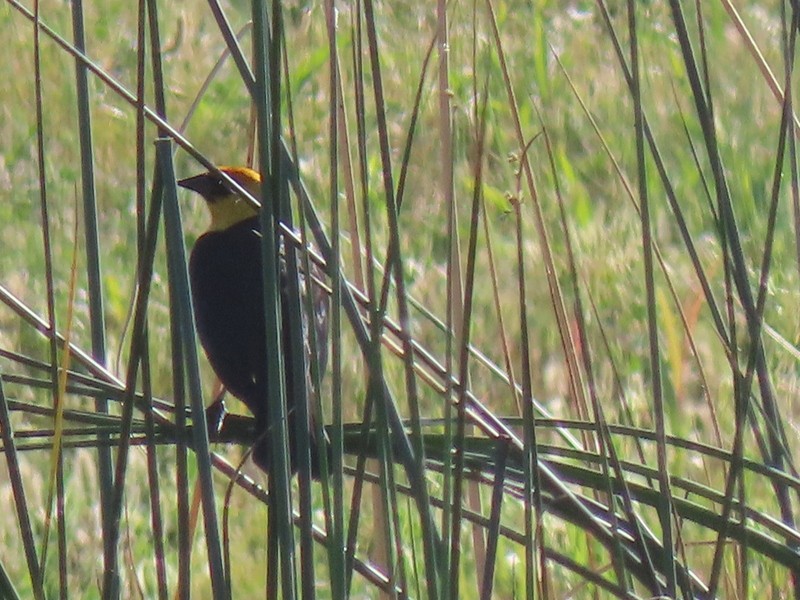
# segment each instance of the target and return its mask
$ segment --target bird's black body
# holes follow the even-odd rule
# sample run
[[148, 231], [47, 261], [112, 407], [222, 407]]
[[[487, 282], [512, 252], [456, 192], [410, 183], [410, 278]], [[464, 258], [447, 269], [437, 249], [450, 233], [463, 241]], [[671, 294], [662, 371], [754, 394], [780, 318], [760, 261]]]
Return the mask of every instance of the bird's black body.
[[266, 352], [262, 273], [261, 238], [257, 216], [222, 231], [208, 231], [198, 238], [191, 253], [189, 268], [197, 331], [208, 358], [217, 375], [230, 393], [242, 400], [255, 415], [262, 412], [266, 390]]
[[[195, 317], [199, 338], [212, 367], [227, 390], [242, 401], [255, 416], [259, 437], [253, 452], [254, 462], [266, 472], [270, 471], [269, 437], [271, 428], [267, 398], [267, 355], [263, 290], [261, 237], [259, 218], [256, 214], [221, 230], [209, 230], [198, 238], [191, 252], [189, 268]], [[306, 361], [293, 359], [288, 321], [285, 314], [281, 315], [289, 439], [297, 441], [296, 402], [307, 400], [300, 390], [295, 390], [295, 370], [310, 360], [308, 325], [311, 320], [315, 329], [317, 340], [316, 354], [322, 374], [326, 362], [328, 297], [318, 285], [307, 285], [301, 280], [301, 292], [306, 286], [311, 289], [314, 316], [310, 319], [304, 313], [303, 328]], [[309, 432], [312, 455], [312, 475], [318, 475], [318, 447], [313, 425]], [[281, 258], [281, 307], [289, 306], [285, 264]], [[292, 472], [296, 471], [297, 444], [290, 442]], [[183, 187], [196, 188], [182, 182]]]

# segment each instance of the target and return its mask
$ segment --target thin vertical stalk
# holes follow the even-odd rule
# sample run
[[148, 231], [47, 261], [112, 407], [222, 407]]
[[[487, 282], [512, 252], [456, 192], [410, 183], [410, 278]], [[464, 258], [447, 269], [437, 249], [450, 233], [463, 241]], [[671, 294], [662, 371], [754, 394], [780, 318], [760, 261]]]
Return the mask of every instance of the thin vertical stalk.
[[[484, 126], [485, 115], [481, 113], [479, 100], [478, 83], [477, 46], [478, 41], [477, 24], [478, 19], [477, 0], [472, 1], [472, 19], [471, 42], [472, 51], [471, 60], [472, 75], [471, 79], [474, 110], [473, 117], [478, 128], [476, 150], [478, 151], [475, 160], [479, 162], [483, 161], [484, 143], [481, 139], [485, 134], [482, 130]], [[484, 578], [488, 571], [487, 560], [487, 541], [484, 530], [473, 523], [471, 529], [473, 552], [477, 582], [477, 589], [484, 589]], [[479, 514], [483, 513], [480, 485], [477, 481], [471, 480], [467, 482], [466, 499], [468, 505], [471, 510]], [[466, 371], [466, 378], [460, 381], [463, 387], [471, 387], [470, 372]], [[485, 80], [484, 97], [484, 105], [488, 100], [489, 76]], [[484, 212], [485, 198], [481, 192], [479, 211]], [[488, 227], [487, 223], [488, 218], [482, 219], [484, 230]], [[464, 346], [467, 352], [471, 353], [471, 343]], [[466, 432], [472, 433], [473, 428], [470, 424]], [[484, 243], [488, 246], [489, 242], [487, 238]], [[454, 170], [452, 165], [446, 169]], [[459, 339], [455, 344], [462, 344]], [[456, 226], [455, 233], [459, 232]], [[491, 249], [486, 252], [491, 254]], [[458, 250], [458, 244], [454, 250]], [[448, 97], [452, 94], [447, 93]]]
[[379, 142], [390, 239], [390, 245], [394, 247], [395, 256], [394, 265], [394, 273], [405, 362], [405, 374], [406, 388], [411, 416], [412, 443], [413, 451], [411, 464], [416, 472], [415, 477], [418, 481], [418, 507], [422, 524], [423, 545], [426, 562], [427, 591], [430, 599], [437, 600], [440, 592], [440, 546], [430, 510], [430, 505], [424, 475], [424, 449], [422, 443], [418, 398], [413, 363], [414, 352], [411, 342], [410, 326], [399, 238], [399, 230], [396, 201], [389, 158], [390, 154], [383, 93], [383, 88], [378, 50], [374, 11], [372, 0], [365, 0], [364, 4], [377, 118]]
[[[56, 428], [60, 425], [60, 416], [63, 412], [63, 396], [59, 392], [57, 329], [50, 221], [47, 194], [43, 107], [41, 69], [40, 38], [40, 9], [39, 0], [34, 1], [34, 88], [35, 98], [37, 158], [39, 185], [40, 214], [46, 279], [51, 389], [56, 411]], [[43, 579], [45, 574], [50, 522], [52, 514], [53, 495], [55, 486], [59, 558], [59, 589], [62, 597], [67, 598], [67, 577], [65, 532], [63, 524], [63, 461], [60, 436], [54, 436], [51, 460], [51, 469], [47, 499], [40, 577], [39, 585], [43, 587]]]
[[[391, 597], [407, 597], [407, 592], [400, 528], [398, 523], [396, 492], [393, 465], [394, 445], [390, 439], [391, 419], [397, 415], [395, 406], [387, 393], [383, 372], [383, 362], [380, 350], [388, 291], [389, 272], [385, 275], [379, 299], [377, 295], [377, 276], [371, 223], [373, 218], [368, 196], [369, 184], [367, 160], [366, 104], [364, 90], [364, 80], [362, 10], [356, 12], [356, 42], [354, 47], [356, 108], [358, 121], [358, 145], [366, 246], [366, 283], [369, 300], [369, 332], [362, 349], [367, 367], [367, 400], [364, 410], [362, 439], [366, 440], [374, 409], [374, 430], [376, 435], [378, 454], [377, 460], [366, 461], [362, 454], [358, 462], [358, 474], [352, 502], [354, 507], [360, 504], [364, 469], [374, 467], [378, 472], [379, 483], [370, 487], [370, 501], [376, 532], [373, 559], [383, 563], [392, 590]], [[359, 510], [352, 512], [348, 544], [348, 549], [354, 548]], [[364, 10], [364, 20], [369, 19]]]
[[[592, 363], [592, 354], [588, 337], [578, 277], [577, 269], [564, 201], [561, 191], [553, 149], [547, 129], [542, 121], [544, 138], [558, 205], [574, 299], [574, 313], [578, 325], [577, 329], [589, 397], [592, 407], [592, 417], [597, 429], [596, 436], [601, 467], [603, 471], [612, 529], [615, 543], [612, 554], [612, 558], [620, 586], [627, 591], [628, 577], [625, 567], [622, 543], [618, 534], [620, 528], [613, 500], [615, 495], [610, 474], [609, 461], [613, 463], [616, 476], [623, 489], [623, 501], [628, 514], [629, 521], [636, 531], [636, 542], [646, 563], [651, 562], [646, 548], [642, 542], [644, 538], [632, 506], [631, 497], [598, 395]], [[642, 456], [641, 444], [636, 446]]]
[[208, 2], [211, 12], [214, 17], [220, 32], [229, 50], [242, 79], [249, 92], [253, 94], [255, 90], [255, 78], [246, 59], [237, 42], [237, 36], [234, 32], [222, 8], [217, 0], [209, 0]]
[[[456, 450], [452, 494], [452, 516], [449, 555], [450, 561], [448, 591], [451, 598], [459, 598], [461, 547], [461, 531], [463, 511], [464, 464], [464, 445], [467, 423], [467, 399], [469, 364], [469, 349], [475, 281], [475, 268], [479, 230], [481, 217], [483, 176], [485, 125], [485, 112], [489, 94], [484, 95], [478, 127], [475, 169], [467, 256], [466, 277], [463, 299], [461, 299], [462, 315], [458, 345], [458, 394], [456, 428], [453, 446]], [[483, 573], [478, 577], [479, 589], [483, 589]]]
[[280, 329], [280, 285], [277, 260], [279, 250], [276, 226], [280, 219], [280, 202], [270, 201], [280, 189], [281, 157], [277, 150], [280, 138], [280, 20], [275, 18], [278, 0], [273, 1], [273, 29], [271, 33], [265, 0], [254, 0], [252, 5], [253, 21], [253, 43], [255, 84], [253, 98], [257, 111], [257, 136], [263, 205], [260, 215], [264, 285], [265, 335], [265, 351], [268, 358], [266, 378], [269, 421], [272, 425], [270, 438], [271, 454], [269, 519], [279, 546], [277, 561], [270, 566], [279, 570], [283, 597], [290, 600], [296, 596], [294, 569], [295, 554], [292, 521], [292, 502], [288, 461], [289, 451], [289, 435], [287, 430], [284, 376], [284, 351]]
[[[333, 476], [333, 505], [328, 524], [328, 534], [330, 542], [328, 549], [328, 560], [333, 598], [344, 597], [348, 578], [345, 572], [346, 556], [344, 529], [343, 442], [341, 326], [340, 299], [338, 284], [341, 251], [340, 246], [340, 235], [338, 165], [339, 131], [346, 124], [338, 122], [339, 108], [342, 98], [336, 30], [336, 0], [325, 0], [325, 11], [329, 53], [330, 86], [329, 121], [329, 196], [331, 220], [332, 257], [334, 261], [331, 271], [332, 305], [330, 309], [332, 346], [332, 402], [333, 424], [332, 431], [333, 465], [329, 465]], [[352, 217], [351, 232], [354, 237], [354, 259], [358, 258], [360, 247], [358, 227], [355, 217], [354, 197], [352, 191], [352, 177], [350, 173], [349, 197]], [[357, 274], [361, 273], [360, 262], [356, 260], [354, 265]], [[305, 238], [306, 232], [305, 225], [302, 230]]]
[[[90, 328], [93, 358], [100, 364], [104, 366], [106, 359], [105, 323], [97, 212], [94, 170], [91, 114], [89, 102], [88, 73], [85, 64], [75, 60], [79, 142], [80, 148], [84, 227], [84, 238], [86, 249]], [[106, 562], [110, 556], [106, 534], [108, 530], [108, 516], [113, 479], [111, 450], [107, 443], [108, 436], [100, 433], [98, 449], [98, 475], [100, 487], [101, 518], [104, 547], [104, 566], [111, 566]], [[71, 2], [74, 46], [83, 53], [86, 47], [83, 14], [83, 0]], [[95, 410], [102, 415], [108, 413], [108, 399], [97, 397], [95, 401]]]
[[[345, 560], [345, 548], [343, 534], [343, 509], [335, 514], [331, 498], [332, 492], [343, 500], [342, 477], [342, 460], [341, 391], [339, 382], [334, 381], [332, 399], [334, 413], [338, 415], [339, 427], [334, 423], [332, 429], [339, 431], [339, 438], [331, 444], [330, 449], [337, 456], [331, 461], [327, 451], [318, 454], [325, 528], [329, 542], [327, 555], [332, 586], [335, 590], [336, 579], [344, 578]], [[310, 354], [308, 369], [310, 380], [309, 394], [313, 404], [311, 408], [316, 440], [328, 440], [321, 397], [322, 383], [327, 357], [328, 332], [324, 333], [321, 340], [317, 334], [317, 327], [309, 325], [307, 329], [308, 337], [308, 348], [315, 349]], [[324, 286], [323, 282], [317, 280], [321, 273], [309, 258], [310, 250], [307, 225], [304, 212], [298, 209], [300, 244], [301, 252], [298, 258], [298, 263], [306, 278], [306, 292], [303, 297], [303, 309], [306, 315], [316, 315], [315, 292], [310, 292], [317, 286]], [[293, 162], [298, 163], [293, 100], [290, 86], [286, 86], [286, 108], [288, 131]], [[283, 74], [290, 81], [288, 50], [284, 36], [283, 43]], [[336, 302], [333, 308], [329, 308], [328, 318], [340, 320]], [[330, 476], [336, 476], [338, 470], [339, 486], [331, 485]], [[334, 597], [344, 596], [344, 583], [341, 588]], [[338, 466], [334, 468], [333, 463], [338, 461]], [[291, 241], [284, 238], [284, 243]]]
[[[381, 313], [376, 302], [375, 269], [372, 235], [372, 222], [369, 198], [369, 184], [366, 141], [363, 47], [362, 0], [357, 0], [352, 15], [355, 30], [352, 51], [354, 81], [353, 85], [356, 119], [357, 162], [360, 187], [361, 208], [363, 215], [365, 266], [362, 287], [369, 299], [369, 311], [371, 323]], [[358, 457], [351, 498], [351, 511], [348, 525], [346, 559], [347, 563], [345, 589], [348, 595], [351, 587], [363, 489], [365, 469], [369, 466], [377, 471], [381, 469], [380, 463], [374, 460], [366, 461], [363, 453]], [[379, 564], [384, 564], [389, 572], [393, 572], [394, 566], [387, 558], [391, 551], [390, 530], [384, 506], [384, 491], [373, 485], [369, 491], [372, 513], [376, 532], [371, 559]], [[363, 415], [363, 423], [360, 438], [366, 442], [373, 417], [374, 394], [367, 394]], [[367, 364], [366, 385], [370, 385], [370, 374], [378, 369], [380, 365], [372, 366], [373, 355], [363, 352]], [[332, 286], [336, 277], [337, 288], [343, 284], [338, 273], [332, 273]], [[382, 426], [376, 415], [376, 433], [381, 437]], [[332, 259], [338, 261], [341, 255], [332, 251]], [[383, 444], [383, 438], [378, 436], [378, 443]], [[397, 589], [391, 576], [392, 589]], [[336, 290], [340, 303], [342, 295]]]
[[526, 282], [523, 250], [524, 246], [523, 225], [520, 202], [518, 198], [511, 203], [515, 216], [515, 227], [517, 255], [518, 299], [518, 312], [520, 319], [521, 372], [523, 419], [523, 452], [525, 533], [525, 565], [526, 599], [531, 600], [538, 594], [537, 581], [545, 581], [544, 557], [542, 531], [541, 481], [538, 476], [539, 465], [533, 407], [533, 402], [530, 347], [528, 336], [528, 318]]
[[[325, 435], [319, 420], [311, 417], [311, 390], [318, 387], [319, 377], [314, 377], [314, 364], [318, 359], [316, 340], [316, 314], [312, 306], [313, 274], [308, 266], [307, 247], [285, 242], [285, 237], [279, 235], [279, 246], [284, 250], [286, 285], [282, 292], [287, 301], [281, 308], [282, 321], [281, 325], [282, 335], [289, 335], [289, 346], [283, 348], [292, 358], [295, 367], [293, 371], [294, 380], [286, 383], [294, 397], [296, 415], [294, 431], [289, 432], [291, 443], [296, 445], [299, 489], [299, 517], [297, 521], [300, 531], [300, 591], [303, 598], [313, 598], [315, 582], [312, 524], [312, 513], [310, 435], [312, 423], [318, 440], [318, 467], [323, 478], [326, 472], [327, 462]], [[274, 57], [273, 66], [274, 72], [280, 74], [281, 59], [288, 75], [285, 38], [283, 34], [283, 23], [280, 3], [275, 3], [273, 14], [274, 33], [272, 37]], [[296, 231], [291, 208], [288, 179], [280, 175], [282, 168], [278, 172], [279, 176], [278, 201], [279, 222], [288, 230]], [[300, 271], [301, 260], [306, 268], [304, 277], [306, 294], [301, 298]], [[287, 87], [286, 97], [287, 111], [291, 117], [291, 97]], [[304, 325], [304, 310], [309, 322]], [[306, 348], [314, 349], [306, 355]], [[274, 148], [275, 155], [279, 156], [279, 152]]]
[[[800, 22], [800, 12], [795, 5], [792, 10], [791, 23], [785, 56], [786, 63], [785, 70], [786, 83], [779, 137], [776, 151], [770, 203], [768, 214], [767, 235], [760, 273], [760, 282], [756, 303], [756, 311], [761, 325], [763, 320], [775, 227], [782, 183], [787, 145], [790, 153], [791, 185], [795, 188], [797, 181], [796, 157], [794, 155], [794, 138], [792, 134], [793, 96], [791, 85], [793, 73], [793, 58], [796, 45], [798, 26]], [[742, 466], [743, 452], [743, 424], [747, 418], [748, 402], [744, 397], [741, 403], [737, 404], [736, 425], [732, 454], [731, 468], [725, 485], [725, 498], [729, 500], [724, 505], [721, 513], [724, 525], [717, 538], [709, 585], [710, 592], [716, 592], [719, 582], [725, 542], [731, 526], [730, 516], [733, 510], [734, 489], [738, 482], [741, 497], [745, 494], [745, 486]], [[759, 338], [756, 347], [749, 354], [745, 375], [738, 377], [736, 381], [745, 391], [750, 390], [761, 343]], [[798, 588], [800, 570], [796, 569], [792, 571], [795, 587], [795, 597], [800, 596]], [[770, 431], [772, 435], [780, 435], [781, 431]], [[787, 542], [796, 546], [796, 542]], [[797, 192], [793, 189], [793, 195]]]
[[224, 599], [226, 590], [210, 458], [209, 444], [195, 340], [196, 339], [185, 252], [172, 158], [172, 141], [161, 138], [156, 142], [156, 155], [158, 167], [164, 182], [170, 182], [163, 187], [165, 236], [169, 271], [169, 282], [171, 305], [180, 324], [179, 329], [184, 352], [183, 357], [187, 375], [193, 422], [192, 433], [197, 464], [210, 576], [214, 598]]
[[61, 588], [61, 598], [67, 599], [67, 576], [66, 559], [68, 550], [66, 528], [66, 504], [63, 474], [63, 449], [64, 415], [66, 396], [67, 380], [71, 357], [68, 347], [71, 339], [74, 320], [75, 295], [77, 286], [77, 273], [79, 220], [77, 198], [76, 199], [73, 230], [73, 244], [68, 288], [68, 293], [65, 324], [65, 345], [58, 370], [58, 387], [56, 393], [58, 404], [55, 417], [55, 425], [53, 437], [54, 451], [59, 455], [58, 472], [56, 480], [57, 489], [58, 537], [60, 562]]
[[[139, 16], [137, 80], [137, 200], [137, 235], [138, 255], [142, 257], [145, 243], [146, 210], [145, 201], [145, 126], [146, 122], [144, 113], [145, 99], [145, 59], [146, 53], [145, 30], [145, 19], [147, 15], [150, 33], [153, 79], [157, 110], [162, 117], [166, 115], [163, 78], [161, 66], [161, 51], [156, 2], [152, 0], [140, 1]], [[148, 406], [144, 413], [146, 433], [148, 439], [147, 450], [147, 461], [151, 515], [151, 524], [153, 531], [154, 557], [159, 595], [163, 600], [167, 598], [167, 580], [160, 493], [157, 459], [157, 450], [153, 439], [154, 431], [154, 420], [152, 410], [152, 393], [148, 326], [146, 322], [142, 334], [144, 338], [142, 361], [142, 388], [145, 400]]]
[[[779, 471], [784, 470], [785, 454], [782, 441], [785, 437], [778, 407], [775, 400], [761, 337], [761, 319], [748, 279], [749, 272], [733, 208], [732, 200], [718, 143], [713, 117], [701, 81], [681, 5], [674, 0], [669, 1], [671, 13], [693, 97], [714, 179], [722, 234], [728, 249], [726, 255], [730, 261], [732, 279], [747, 321], [747, 334], [753, 350], [755, 371], [757, 375], [762, 407], [768, 423], [767, 434], [769, 446], [764, 457], [772, 467]], [[772, 480], [783, 522], [790, 527], [794, 526], [794, 511], [787, 486], [782, 481]], [[800, 577], [794, 582], [795, 594], [800, 598]]]
[[661, 527], [664, 552], [661, 568], [666, 578], [666, 592], [669, 597], [676, 597], [676, 573], [675, 568], [671, 495], [667, 457], [664, 402], [661, 372], [661, 363], [658, 339], [658, 327], [656, 307], [652, 237], [645, 157], [645, 138], [639, 74], [638, 40], [635, 2], [628, 0], [628, 23], [630, 43], [630, 67], [632, 75], [631, 94], [634, 106], [634, 124], [638, 173], [638, 188], [641, 211], [641, 220], [649, 345], [653, 400], [653, 409], [656, 432], [657, 456], [659, 471], [659, 501], [658, 511]]
[[497, 445], [492, 493], [491, 507], [487, 535], [487, 545], [480, 596], [481, 600], [491, 600], [495, 565], [497, 560], [497, 548], [500, 535], [500, 522], [502, 503], [504, 495], [504, 485], [506, 470], [506, 465], [509, 452], [509, 439], [501, 436], [497, 441]]
[[[372, 506], [377, 515], [381, 515], [385, 518], [377, 523], [378, 535], [384, 544], [384, 555], [386, 573], [393, 589], [400, 588], [403, 599], [407, 593], [405, 572], [402, 560], [402, 545], [400, 532], [397, 520], [397, 496], [394, 476], [392, 444], [389, 435], [387, 401], [382, 395], [383, 391], [377, 382], [383, 379], [383, 365], [380, 353], [380, 335], [373, 319], [370, 326], [371, 344], [367, 358], [369, 369], [369, 379], [367, 393], [375, 408], [375, 427], [378, 445], [378, 466], [379, 486], [372, 488], [376, 492], [372, 499]], [[395, 592], [391, 597], [398, 597]]]
[[[379, 475], [379, 484], [369, 486], [369, 501], [375, 534], [370, 556], [371, 560], [383, 566], [391, 586], [391, 595], [383, 592], [382, 597], [397, 597], [398, 581], [404, 581], [404, 572], [398, 573], [397, 548], [399, 544], [394, 521], [389, 518], [391, 501], [388, 495], [393, 494], [387, 483], [392, 448], [386, 433], [389, 429], [386, 411], [382, 405], [383, 399], [375, 382], [382, 377], [383, 370], [378, 341], [382, 328], [375, 326], [382, 321], [385, 311], [385, 304], [378, 299], [376, 284], [377, 278], [372, 228], [373, 219], [369, 199], [369, 182], [366, 119], [363, 16], [363, 3], [359, 1], [354, 12], [355, 28], [355, 39], [353, 47], [354, 90], [357, 125], [357, 139], [365, 245], [365, 287], [369, 300], [369, 344], [364, 356], [367, 367], [367, 386], [368, 392], [363, 413], [362, 440], [367, 440], [370, 426], [374, 424], [378, 450], [376, 459], [366, 460], [363, 454], [359, 456], [351, 503], [354, 507], [360, 507], [365, 471], [374, 469]], [[348, 537], [348, 562], [353, 560], [360, 512], [358, 508], [351, 513]], [[348, 591], [352, 569], [348, 568]]]
[[[178, 441], [176, 445], [176, 500], [178, 517], [177, 536], [178, 569], [176, 587], [176, 599], [189, 600], [190, 596], [191, 570], [191, 544], [189, 494], [188, 463], [188, 454], [186, 442], [186, 401], [185, 370], [181, 361], [173, 360], [172, 385], [173, 397], [175, 404], [175, 424], [178, 435]], [[183, 355], [183, 351], [177, 319], [170, 318], [170, 356], [179, 357]]]
[[[452, 120], [450, 101], [451, 94], [449, 80], [449, 46], [447, 20], [447, 4], [445, 0], [437, 0], [437, 34], [436, 38], [438, 54], [438, 99], [439, 157], [441, 172], [439, 183], [440, 191], [447, 213], [447, 233], [449, 245], [446, 267], [446, 336], [445, 365], [446, 373], [445, 396], [448, 400], [445, 410], [444, 436], [449, 447], [458, 447], [456, 437], [461, 428], [465, 407], [460, 403], [455, 413], [449, 400], [456, 393], [453, 389], [454, 349], [460, 347], [462, 339], [463, 309], [462, 303], [463, 293], [458, 226], [453, 184]], [[444, 564], [448, 565], [450, 576], [442, 579], [442, 598], [457, 598], [459, 572], [458, 567], [460, 542], [461, 484], [464, 457], [457, 455], [454, 463], [452, 454], [448, 452], [445, 456], [443, 467], [443, 494], [444, 504], [441, 524], [444, 540]], [[457, 419], [454, 432], [453, 416]]]
[[[398, 179], [396, 197], [397, 212], [399, 212], [402, 206], [411, 153], [413, 146], [414, 138], [427, 69], [436, 41], [434, 36], [424, 57], [412, 111], [409, 123], [407, 136], [403, 152]], [[389, 292], [392, 279], [394, 259], [394, 246], [390, 245], [387, 251], [383, 276], [377, 308], [374, 313], [373, 321], [382, 324], [373, 331], [372, 337], [375, 341], [382, 337], [387, 306], [389, 299]], [[386, 522], [386, 516], [380, 503], [376, 499], [373, 503], [374, 518]], [[379, 553], [383, 548], [383, 544], [377, 542], [376, 547]], [[365, 214], [369, 214], [369, 204], [365, 202]], [[416, 568], [416, 551], [411, 554]], [[377, 559], [386, 562], [386, 556], [376, 556]], [[373, 492], [376, 498], [377, 494], [373, 486]], [[362, 155], [365, 155], [362, 148]], [[376, 265], [372, 265], [373, 270]], [[408, 298], [413, 304], [413, 300]]]
[[[310, 390], [308, 385], [306, 360], [317, 360], [304, 352], [306, 347], [315, 348], [310, 337], [304, 341], [304, 329], [302, 313], [304, 309], [300, 295], [298, 266], [301, 261], [295, 244], [284, 243], [287, 285], [285, 290], [287, 302], [281, 306], [283, 322], [288, 318], [289, 346], [283, 349], [291, 356], [295, 366], [293, 370], [294, 382], [288, 382], [294, 395], [296, 416], [294, 431], [288, 432], [297, 449], [300, 521], [300, 579], [302, 598], [313, 598], [315, 585], [311, 521], [312, 513], [310, 472], [311, 466], [309, 428], [310, 422]], [[289, 199], [288, 181], [281, 177], [279, 194], [280, 203], [280, 222], [293, 229]], [[308, 272], [305, 277], [307, 288], [307, 297], [312, 295], [312, 273]], [[308, 330], [315, 328], [315, 314], [312, 310], [308, 315]], [[319, 454], [324, 454], [325, 442], [320, 438]]]
[[[386, 433], [392, 433], [392, 448], [405, 469], [417, 509], [424, 519], [430, 519], [430, 504], [425, 485], [425, 480], [416, 468], [410, 441], [398, 412], [391, 392], [379, 371], [375, 376], [371, 371], [371, 381], [377, 388], [376, 399], [386, 405]], [[332, 265], [331, 246], [323, 230], [321, 223], [308, 192], [299, 177], [295, 166], [291, 163], [287, 151], [283, 147], [282, 156], [285, 161], [286, 173], [301, 203], [318, 248], [327, 265]], [[370, 346], [372, 342], [352, 292], [347, 285], [345, 278], [340, 275], [340, 290], [343, 308], [352, 328], [361, 352], [368, 362], [368, 367], [372, 367], [373, 353]], [[368, 396], [368, 405], [372, 397]], [[354, 510], [351, 515], [358, 515]]]
[[[794, 219], [795, 262], [795, 266], [800, 273], [800, 175], [798, 169], [797, 141], [795, 136], [789, 136], [789, 145], [791, 176], [791, 194]], [[792, 8], [791, 33], [790, 42], [786, 42], [786, 26], [783, 27], [784, 45], [784, 62], [786, 63], [787, 79], [788, 84], [791, 85], [792, 75], [794, 67], [794, 56], [797, 27], [795, 21], [798, 17], [798, 6], [793, 3]], [[789, 110], [795, 126], [795, 132], [800, 132], [800, 127], [794, 114], [793, 100], [790, 104]], [[785, 13], [783, 19], [784, 25], [786, 21]]]
[[514, 133], [520, 154], [520, 177], [524, 177], [532, 208], [538, 238], [544, 264], [543, 268], [552, 307], [557, 321], [560, 340], [566, 363], [571, 396], [575, 398], [579, 408], [586, 405], [583, 386], [580, 381], [580, 369], [575, 351], [576, 346], [572, 339], [571, 333], [567, 318], [564, 300], [556, 268], [543, 211], [530, 160], [525, 149], [531, 144], [526, 139], [511, 78], [511, 74], [502, 42], [494, 7], [493, 0], [485, 0], [491, 25], [492, 35], [500, 65], [509, 108], [511, 112]]
[[0, 375], [0, 433], [3, 443], [3, 450], [6, 457], [7, 467], [17, 515], [17, 520], [20, 530], [33, 593], [36, 600], [41, 600], [45, 598], [40, 571], [41, 567], [37, 555], [29, 511], [22, 479], [16, 446], [14, 438], [8, 402], [3, 390], [2, 375]]

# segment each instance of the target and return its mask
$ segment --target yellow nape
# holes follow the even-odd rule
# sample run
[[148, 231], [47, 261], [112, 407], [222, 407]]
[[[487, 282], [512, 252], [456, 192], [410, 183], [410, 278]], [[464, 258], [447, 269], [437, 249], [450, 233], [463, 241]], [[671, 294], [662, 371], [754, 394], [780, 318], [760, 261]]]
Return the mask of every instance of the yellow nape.
[[258, 214], [257, 209], [249, 202], [237, 194], [230, 194], [213, 202], [207, 204], [211, 215], [211, 222], [209, 227], [209, 231], [222, 231]]
[[247, 167], [229, 166], [222, 166], [218, 169], [224, 173], [257, 198], [260, 196], [260, 186], [261, 178], [260, 174], [256, 171]]

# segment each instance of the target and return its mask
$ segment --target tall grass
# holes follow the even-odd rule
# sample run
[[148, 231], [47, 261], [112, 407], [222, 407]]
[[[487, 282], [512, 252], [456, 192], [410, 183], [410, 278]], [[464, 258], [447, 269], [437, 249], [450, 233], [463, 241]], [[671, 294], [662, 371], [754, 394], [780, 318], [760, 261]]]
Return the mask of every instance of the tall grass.
[[[503, 597], [748, 597], [752, 589], [775, 597], [800, 597], [796, 404], [800, 382], [800, 219], [793, 100], [798, 11], [789, 4], [736, 8], [730, 3], [550, 3], [546, 2], [322, 3], [70, 3], [6, 1], [0, 9], [0, 30], [7, 45], [0, 136], [0, 425], [6, 513], [0, 519], [0, 589], [2, 597]], [[186, 273], [186, 252], [208, 218], [198, 200], [176, 192], [175, 178], [226, 164], [251, 164], [265, 175], [265, 251], [283, 237], [289, 265], [307, 273], [320, 264], [332, 306], [329, 374], [321, 373], [314, 356], [302, 385], [334, 448], [318, 484], [279, 459], [269, 480], [246, 460], [253, 436], [249, 418], [235, 419], [209, 440], [203, 408], [215, 395], [213, 374], [196, 345]], [[299, 354], [302, 298], [297, 287], [290, 310], [295, 354]], [[271, 354], [270, 398], [282, 398], [280, 351]], [[265, 311], [277, 312], [277, 273], [267, 267]], [[292, 433], [279, 426], [271, 440], [277, 457]], [[275, 423], [283, 423], [282, 402], [270, 400]]]

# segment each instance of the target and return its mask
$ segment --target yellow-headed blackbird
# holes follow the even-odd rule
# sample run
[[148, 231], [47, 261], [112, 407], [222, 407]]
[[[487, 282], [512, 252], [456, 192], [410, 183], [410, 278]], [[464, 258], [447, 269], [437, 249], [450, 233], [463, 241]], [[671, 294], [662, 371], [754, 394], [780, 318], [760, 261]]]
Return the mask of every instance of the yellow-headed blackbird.
[[[178, 181], [179, 186], [195, 191], [203, 197], [210, 211], [211, 221], [209, 229], [198, 238], [191, 252], [189, 270], [196, 324], [199, 338], [212, 367], [227, 390], [245, 403], [255, 417], [259, 437], [252, 452], [255, 463], [266, 472], [270, 471], [270, 424], [266, 384], [267, 362], [260, 221], [256, 209], [230, 187], [218, 174], [208, 172]], [[304, 277], [300, 284], [303, 291], [307, 286], [312, 296], [313, 313], [310, 320], [303, 309], [303, 328], [307, 365], [310, 358], [309, 321], [313, 324], [316, 334], [316, 352], [320, 373], [324, 372], [327, 355], [328, 298], [321, 286], [311, 284], [311, 277]], [[302, 363], [292, 356], [287, 315], [283, 307], [282, 322], [286, 396], [292, 472], [297, 470], [296, 402], [305, 401], [294, 388], [294, 370]], [[224, 167], [220, 169], [256, 198], [260, 198], [260, 175], [251, 169], [240, 167]], [[286, 265], [283, 256], [275, 256], [280, 262], [281, 307], [288, 306]], [[309, 432], [311, 445], [312, 475], [318, 476], [319, 445], [312, 425]]]

